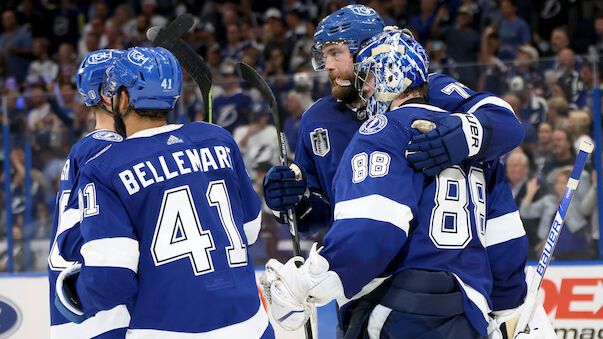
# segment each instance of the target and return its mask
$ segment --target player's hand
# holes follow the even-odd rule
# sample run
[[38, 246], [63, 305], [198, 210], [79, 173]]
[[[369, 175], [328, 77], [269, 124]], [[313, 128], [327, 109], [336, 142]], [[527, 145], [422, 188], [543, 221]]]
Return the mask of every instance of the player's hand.
[[458, 113], [456, 114], [443, 114], [429, 117], [434, 121], [436, 127], [432, 130], [426, 132], [419, 129], [423, 134], [414, 136], [407, 148], [406, 158], [415, 169], [424, 173], [429, 176], [435, 176], [443, 170], [459, 163], [466, 158], [476, 155], [480, 152], [485, 138], [486, 129], [483, 128], [479, 120], [472, 114], [466, 114]]
[[69, 267], [62, 271], [57, 279], [56, 286], [56, 291], [54, 303], [61, 314], [69, 321], [79, 324], [88, 318], [88, 317], [84, 315], [80, 301], [76, 291], [75, 285], [81, 269], [81, 264], [77, 263]]
[[305, 177], [299, 167], [293, 164], [289, 167], [285, 166], [275, 166], [270, 169], [265, 176], [263, 184], [264, 196], [267, 205], [273, 210], [283, 212], [293, 208], [299, 203], [304, 195], [309, 193]]

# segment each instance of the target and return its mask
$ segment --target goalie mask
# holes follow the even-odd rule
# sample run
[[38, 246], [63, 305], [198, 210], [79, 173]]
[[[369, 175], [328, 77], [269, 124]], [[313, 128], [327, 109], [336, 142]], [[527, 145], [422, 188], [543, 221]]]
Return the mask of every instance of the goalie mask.
[[427, 81], [429, 60], [422, 46], [406, 33], [400, 30], [386, 31], [370, 39], [358, 54], [357, 61], [354, 66], [355, 72], [355, 85], [363, 102], [366, 106], [367, 113], [371, 116], [387, 112], [391, 102], [409, 87], [417, 86]]

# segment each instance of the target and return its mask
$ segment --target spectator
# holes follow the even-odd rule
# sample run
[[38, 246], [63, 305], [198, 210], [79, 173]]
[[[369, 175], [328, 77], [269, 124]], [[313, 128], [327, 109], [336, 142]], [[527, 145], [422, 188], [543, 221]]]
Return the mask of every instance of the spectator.
[[[472, 63], [476, 62], [480, 46], [480, 37], [479, 33], [472, 29], [470, 25], [472, 21], [472, 12], [471, 7], [467, 5], [462, 5], [457, 12], [457, 22], [456, 26], [446, 29], [442, 29], [442, 36], [447, 47], [446, 51], [449, 57], [453, 59], [456, 63]], [[457, 69], [458, 76], [458, 80], [470, 88], [474, 88], [477, 84], [477, 71], [475, 66], [465, 65]]]
[[270, 163], [271, 167], [279, 163], [280, 152], [278, 145], [278, 137], [276, 129], [273, 125], [268, 124], [270, 117], [270, 110], [267, 105], [263, 103], [256, 102], [251, 104], [251, 111], [249, 115], [249, 124], [238, 126], [233, 133], [233, 137], [241, 150], [244, 163], [252, 182], [257, 183], [257, 172], [258, 164], [263, 163]]
[[[508, 157], [506, 161], [506, 171], [507, 177], [511, 186], [513, 197], [517, 206], [521, 206], [522, 202], [526, 196], [529, 186], [534, 184], [539, 179], [535, 178], [529, 179], [529, 161], [527, 156], [521, 151], [513, 151]], [[537, 255], [535, 250], [540, 241], [538, 235], [538, 227], [540, 220], [538, 217], [533, 218], [520, 215], [528, 238], [529, 247], [528, 248], [528, 258], [533, 261]], [[538, 189], [534, 194], [534, 201], [539, 199], [546, 194], [543, 189]]]
[[50, 26], [49, 20], [51, 16], [46, 7], [38, 5], [34, 6], [34, 0], [21, 0], [18, 8], [17, 17], [17, 22], [21, 23], [26, 31], [30, 32], [32, 37], [36, 38], [39, 37], [44, 37], [49, 38], [50, 36], [48, 29]]
[[527, 122], [531, 124], [535, 127], [539, 125], [542, 122], [546, 120], [546, 114], [548, 110], [546, 99], [535, 94], [529, 86], [528, 87], [523, 78], [519, 76], [515, 76], [510, 79], [509, 89], [515, 94], [520, 97], [522, 101], [522, 105], [517, 113], [521, 121]]
[[498, 31], [500, 37], [502, 50], [506, 52], [510, 58], [514, 58], [516, 53], [517, 48], [521, 45], [530, 43], [531, 37], [530, 29], [527, 23], [522, 19], [517, 16], [517, 8], [515, 0], [501, 0], [500, 6], [503, 17]]
[[[529, 217], [540, 218], [538, 230], [538, 236], [541, 242], [536, 253], [540, 253], [546, 242], [549, 230], [559, 204], [563, 198], [567, 182], [571, 173], [571, 168], [564, 168], [558, 172], [554, 178], [554, 185], [555, 193], [547, 195], [538, 200], [534, 200], [536, 192], [540, 187], [537, 181], [531, 181], [527, 188], [525, 197], [520, 207], [520, 214]], [[569, 260], [588, 259], [592, 258], [589, 244], [590, 236], [588, 227], [580, 209], [579, 204], [571, 204], [566, 212], [564, 226], [559, 235], [559, 239], [552, 257], [559, 260]]]
[[553, 55], [557, 55], [564, 49], [569, 48], [570, 43], [569, 39], [569, 35], [564, 27], [556, 27], [551, 33], [550, 44]]
[[602, 57], [600, 56], [603, 55], [603, 15], [601, 15], [595, 19], [594, 24], [594, 30], [596, 35], [596, 39], [594, 44], [592, 45], [591, 49], [593, 50], [593, 54], [598, 55], [599, 55], [599, 59], [600, 61]]
[[298, 138], [298, 131], [302, 115], [313, 103], [312, 99], [299, 92], [292, 90], [287, 94], [287, 98], [285, 106], [288, 113], [288, 115], [283, 124], [283, 131], [286, 135], [288, 144], [293, 154], [296, 149], [296, 142]]
[[52, 14], [51, 33], [51, 43], [53, 44], [51, 50], [55, 51], [58, 46], [63, 43], [68, 43], [75, 47], [78, 43], [80, 30], [79, 31], [78, 20], [79, 12], [74, 0], [60, 0], [54, 9]]
[[573, 145], [573, 140], [570, 135], [566, 130], [558, 129], [554, 129], [552, 136], [552, 141], [553, 147], [552, 149], [553, 157], [544, 164], [542, 174], [545, 181], [550, 184], [554, 184], [555, 178], [556, 170], [566, 166], [573, 166], [576, 157]]
[[538, 139], [536, 131], [533, 125], [529, 122], [522, 120], [519, 114], [522, 106], [522, 98], [516, 94], [512, 93], [507, 93], [502, 99], [508, 103], [512, 107], [514, 112], [518, 119], [521, 123], [524, 128], [525, 134], [524, 140], [522, 145], [526, 146], [530, 151], [536, 148]]
[[50, 239], [51, 233], [52, 223], [52, 219], [47, 205], [43, 202], [38, 202], [36, 205], [35, 215], [35, 219], [32, 226], [32, 231], [35, 238], [42, 239]]
[[[96, 35], [97, 39], [96, 44], [98, 45], [97, 49], [104, 48], [107, 44], [107, 38], [104, 32], [105, 26], [105, 22], [100, 18], [93, 18], [90, 22], [90, 29], [86, 30], [85, 28], [82, 34], [82, 37], [79, 39], [77, 49], [78, 47], [78, 60], [83, 60], [84, 57], [91, 51], [90, 48], [94, 48], [94, 43], [93, 41], [89, 41], [88, 36], [91, 34]], [[92, 46], [89, 44], [93, 44]]]
[[576, 103], [578, 99], [579, 83], [580, 74], [575, 70], [576, 61], [574, 53], [570, 48], [564, 48], [558, 53], [556, 67], [555, 65], [554, 71], [557, 78], [557, 82], [562, 88], [566, 98], [569, 103]]
[[426, 51], [429, 57], [430, 62], [429, 65], [429, 73], [436, 73], [447, 74], [455, 78], [459, 78], [455, 61], [447, 56], [447, 45], [440, 40], [429, 40], [426, 45]]
[[[124, 35], [126, 41], [130, 41], [136, 33], [137, 20], [133, 9], [130, 4], [124, 3], [117, 6], [113, 14], [106, 23], [107, 28], [109, 26], [118, 27]], [[104, 45], [101, 43], [102, 48], [105, 48], [106, 44]]]
[[53, 82], [56, 81], [58, 74], [58, 66], [56, 62], [49, 57], [48, 50], [50, 43], [47, 38], [41, 37], [33, 40], [33, 54], [35, 59], [30, 63], [27, 75], [27, 82], [32, 83], [45, 84], [49, 88], [51, 87]]
[[235, 128], [245, 123], [245, 119], [252, 101], [250, 96], [242, 90], [239, 83], [239, 79], [235, 73], [234, 65], [230, 63], [223, 63], [220, 69], [221, 73], [221, 82], [224, 94], [214, 97], [213, 106], [214, 123], [233, 133]]
[[226, 31], [227, 43], [223, 50], [222, 54], [224, 58], [223, 61], [234, 63], [238, 62], [242, 56], [242, 47], [240, 29], [238, 25], [231, 24], [226, 27]]
[[576, 103], [578, 108], [586, 109], [592, 112], [594, 108], [593, 101], [593, 89], [596, 88], [603, 90], [603, 84], [601, 71], [603, 70], [603, 67], [600, 66], [597, 70], [596, 75], [592, 72], [592, 65], [589, 63], [584, 63], [580, 70], [580, 89], [578, 93], [578, 99]]
[[484, 31], [482, 38], [480, 55], [478, 61], [482, 63], [482, 68], [478, 88], [491, 92], [497, 95], [503, 95], [506, 91], [504, 77], [507, 71], [507, 66], [502, 62], [498, 56], [500, 49], [500, 40], [493, 26], [488, 26]]
[[585, 111], [581, 110], [575, 110], [569, 112], [567, 127], [567, 131], [571, 136], [573, 140], [575, 140], [573, 145], [575, 150], [576, 154], [579, 152], [579, 148], [580, 144], [584, 141], [588, 142], [593, 145], [594, 145], [593, 139], [589, 135], [591, 128], [591, 117], [589, 113]]
[[147, 39], [146, 34], [147, 30], [151, 27], [148, 17], [142, 15], [138, 15], [135, 21], [136, 24], [132, 32], [131, 30], [128, 35], [124, 34], [124, 38], [128, 41], [127, 45], [130, 47], [135, 47], [133, 46], [139, 47], [152, 46], [152, 43]]
[[536, 174], [538, 177], [542, 178], [542, 171], [544, 166], [547, 161], [551, 161], [553, 156], [552, 150], [553, 146], [552, 141], [553, 126], [547, 122], [542, 122], [538, 127], [538, 146], [533, 152], [533, 162], [535, 166]]
[[31, 35], [25, 28], [18, 25], [16, 19], [15, 14], [12, 10], [8, 10], [2, 13], [2, 24], [4, 31], [0, 37], [0, 48], [4, 61], [4, 71], [6, 76], [11, 76], [15, 78], [19, 84], [23, 82], [27, 73], [30, 61], [29, 57], [32, 51], [32, 39]]
[[593, 253], [595, 258], [599, 257], [598, 245], [600, 240], [599, 225], [597, 202], [597, 184], [596, 171], [592, 169], [591, 174], [591, 180], [592, 184], [588, 190], [581, 202], [581, 210], [585, 217], [590, 218], [590, 223], [592, 230], [591, 252]]
[[123, 49], [126, 47], [125, 42], [126, 42], [123, 34], [118, 27], [110, 26], [105, 26], [105, 32], [107, 39], [107, 44], [106, 48], [111, 49]]
[[537, 70], [539, 66], [538, 63], [539, 57], [538, 52], [534, 47], [527, 45], [522, 45], [518, 47], [516, 56], [513, 64], [514, 68], [512, 75], [521, 77], [528, 86], [534, 90], [538, 89], [542, 89], [543, 81], [541, 74]]
[[441, 7], [438, 11], [437, 0], [420, 0], [420, 14], [412, 17], [407, 25], [413, 28], [419, 33], [415, 36], [422, 45], [425, 45], [431, 36], [434, 26], [437, 26], [440, 19], [444, 19], [448, 14], [445, 8]]
[[307, 33], [306, 26], [305, 22], [301, 19], [301, 14], [297, 8], [293, 8], [287, 12], [285, 16], [285, 19], [288, 29], [286, 34], [287, 38], [292, 40], [297, 41], [305, 38]]
[[77, 66], [75, 58], [76, 57], [73, 45], [66, 43], [62, 43], [59, 47], [57, 58], [59, 69], [58, 84], [69, 83], [75, 83], [75, 75], [77, 70]]
[[547, 102], [548, 111], [546, 116], [548, 121], [554, 129], [567, 129], [568, 107], [568, 103], [564, 97], [552, 97]]
[[155, 26], [164, 27], [167, 23], [167, 19], [163, 16], [156, 13], [157, 4], [157, 0], [142, 0], [141, 2], [142, 14], [146, 16], [149, 20], [151, 26]]
[[285, 26], [280, 11], [274, 8], [271, 8], [266, 11], [265, 18], [264, 31], [266, 35], [264, 54], [264, 58], [267, 60], [271, 58], [273, 49], [279, 48], [284, 55], [283, 65], [289, 65], [295, 42], [292, 40], [287, 39]]
[[208, 51], [209, 47], [216, 44], [215, 34], [215, 27], [210, 23], [199, 23], [194, 29], [193, 33], [190, 36], [189, 44], [190, 42], [194, 50], [196, 50], [198, 54], [205, 56]]

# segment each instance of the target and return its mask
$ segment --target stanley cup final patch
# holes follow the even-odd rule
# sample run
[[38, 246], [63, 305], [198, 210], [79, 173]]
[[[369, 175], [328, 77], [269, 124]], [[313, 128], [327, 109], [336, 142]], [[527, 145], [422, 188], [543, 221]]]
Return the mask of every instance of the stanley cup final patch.
[[328, 153], [330, 149], [330, 144], [328, 134], [328, 130], [321, 128], [317, 128], [312, 132], [310, 132], [310, 137], [312, 145], [313, 153], [318, 156], [324, 157]]

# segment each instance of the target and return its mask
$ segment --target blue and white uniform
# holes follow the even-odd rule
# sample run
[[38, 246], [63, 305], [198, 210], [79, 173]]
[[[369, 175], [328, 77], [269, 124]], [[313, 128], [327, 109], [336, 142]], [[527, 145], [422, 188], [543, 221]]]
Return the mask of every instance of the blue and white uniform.
[[[66, 228], [71, 227], [81, 220], [77, 209], [67, 210], [68, 202], [72, 199], [77, 203], [77, 194], [72, 193], [75, 181], [80, 169], [98, 153], [117, 142], [121, 142], [123, 138], [115, 132], [104, 130], [98, 130], [89, 134], [73, 146], [68, 156], [61, 175], [55, 207], [51, 238], [53, 240], [48, 261], [48, 270], [50, 293], [51, 338], [73, 338], [77, 337], [102, 338], [123, 338], [130, 319], [128, 311], [124, 305], [120, 305], [80, 324], [71, 323], [58, 311], [54, 304], [57, 275], [63, 270], [74, 263], [67, 261], [60, 255], [58, 245], [55, 237]], [[67, 242], [71, 247], [78, 245]]]
[[[501, 164], [497, 161], [481, 162], [473, 160], [465, 160], [433, 177], [427, 177], [413, 169], [406, 159], [404, 146], [419, 132], [410, 127], [415, 119], [433, 120], [429, 116], [449, 113], [427, 104], [409, 103], [382, 115], [378, 115], [363, 124], [344, 153], [333, 182], [335, 199], [334, 222], [324, 240], [325, 248], [319, 253], [329, 262], [331, 270], [337, 273], [342, 282], [346, 298], [360, 297], [372, 291], [383, 279], [409, 269], [452, 273], [463, 293], [463, 311], [475, 331], [485, 336], [488, 323], [488, 313], [493, 309], [503, 309], [520, 306], [525, 295], [524, 268], [527, 240]], [[344, 327], [349, 315], [345, 306], [342, 310]], [[340, 307], [346, 302], [339, 300]], [[510, 258], [503, 261], [500, 256]]]
[[[334, 196], [331, 186], [332, 180], [343, 153], [352, 137], [363, 121], [358, 119], [355, 112], [347, 105], [335, 99], [330, 95], [318, 101], [303, 114], [296, 147], [295, 164], [304, 169], [309, 189], [324, 198], [311, 197], [311, 203], [316, 210], [324, 210], [324, 201], [333, 202]], [[501, 156], [518, 146], [523, 138], [523, 128], [515, 116], [510, 106], [501, 99], [487, 92], [474, 92], [447, 75], [433, 73], [429, 75], [429, 84], [428, 100], [430, 104], [450, 112], [483, 113], [489, 120], [491, 140], [486, 144], [481, 153], [477, 155], [476, 160], [489, 161]], [[312, 232], [329, 225], [331, 221], [328, 213], [313, 214], [306, 219], [301, 220], [299, 229], [303, 232]], [[399, 148], [406, 144], [397, 144]]]
[[165, 337], [176, 338], [233, 338], [238, 337], [273, 338], [274, 334], [258, 295], [253, 262], [246, 249], [254, 243], [259, 233], [261, 204], [246, 173], [239, 149], [230, 135], [220, 127], [203, 123], [191, 123], [186, 125], [170, 125], [141, 131], [98, 154], [81, 169], [77, 187], [83, 191], [83, 218], [81, 224], [67, 231], [80, 233], [83, 239], [81, 250], [83, 264], [75, 285], [84, 315], [89, 316], [124, 303], [131, 305], [131, 317], [127, 334], [129, 338]]

